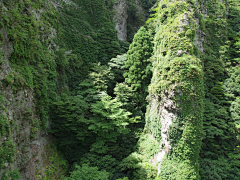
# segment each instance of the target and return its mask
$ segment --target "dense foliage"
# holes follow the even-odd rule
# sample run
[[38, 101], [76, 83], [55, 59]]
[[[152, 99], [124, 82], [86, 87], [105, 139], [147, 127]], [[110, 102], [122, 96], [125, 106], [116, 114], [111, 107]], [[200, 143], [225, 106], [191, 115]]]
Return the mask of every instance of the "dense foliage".
[[[46, 149], [53, 163], [45, 168], [42, 179], [56, 179], [65, 174], [61, 179], [70, 180], [76, 179], [85, 180], [99, 179], [126, 180], [180, 179], [239, 179], [240, 175], [240, 70], [240, 1], [189, 1], [127, 0], [128, 12], [128, 43], [118, 40], [113, 21], [113, 6], [117, 0], [57, 0], [52, 3], [46, 0], [23, 0], [18, 3], [11, 0], [1, 2], [1, 43], [6, 37], [13, 48], [9, 61], [11, 69], [0, 83], [0, 88], [4, 90], [10, 87], [13, 94], [21, 91], [32, 92], [35, 105], [32, 109], [22, 106], [23, 112], [18, 118], [30, 124], [30, 139], [35, 140], [39, 131], [48, 131], [56, 140], [56, 144]], [[5, 94], [0, 93], [0, 170], [12, 163], [17, 152], [12, 136], [14, 129], [18, 128], [13, 119], [9, 119]], [[11, 169], [3, 173], [2, 179], [20, 179], [19, 169]], [[163, 120], [167, 111], [173, 118], [166, 132], [162, 132], [162, 127], [166, 125]], [[157, 154], [162, 151], [166, 152], [161, 162], [154, 162]], [[150, 15], [150, 9], [153, 5], [155, 12], [144, 25], [145, 21]], [[0, 65], [4, 64], [2, 52], [0, 52]], [[171, 146], [164, 142], [163, 135], [165, 135]], [[63, 167], [65, 171], [60, 171], [56, 166]], [[147, 108], [146, 97], [149, 103]]]
[[[203, 76], [203, 69], [201, 60], [194, 52], [194, 46], [193, 42], [194, 36], [198, 27], [194, 21], [195, 12], [197, 13], [198, 9], [194, 8], [186, 15], [184, 14], [188, 8], [188, 3], [179, 1], [169, 3], [166, 1], [161, 1], [159, 5], [161, 9], [155, 20], [156, 34], [154, 39], [155, 45], [153, 63], [153, 76], [149, 90], [149, 98], [150, 103], [146, 116], [147, 120], [146, 127], [147, 132], [155, 136], [162, 136], [155, 133], [157, 128], [156, 124], [160, 122], [163, 127], [167, 125], [166, 121], [171, 119], [164, 120], [166, 112], [174, 115], [171, 120], [172, 122], [167, 133], [168, 139], [162, 139], [162, 145], [167, 153], [166, 157], [161, 164], [161, 171], [159, 177], [162, 179], [200, 179], [199, 172], [199, 154], [201, 147], [201, 139], [203, 135], [202, 123], [203, 121], [203, 99], [204, 95]], [[155, 105], [155, 111], [160, 110], [157, 114], [152, 110]], [[183, 19], [188, 22], [189, 26], [185, 23], [183, 23]], [[171, 146], [167, 145], [169, 139]], [[150, 100], [155, 97], [156, 101]], [[163, 18], [167, 13], [167, 18]], [[158, 114], [163, 114], [160, 118]], [[170, 8], [162, 8], [166, 6]], [[178, 33], [174, 32], [178, 29]]]
[[134, 37], [132, 44], [131, 44], [127, 53], [127, 59], [125, 63], [125, 73], [124, 71], [125, 82], [130, 86], [133, 91], [133, 97], [137, 107], [140, 109], [146, 107], [146, 104], [145, 99], [148, 93], [148, 86], [150, 82], [152, 73], [151, 70], [150, 58], [152, 53], [152, 44], [148, 33], [144, 27], [141, 27], [137, 33]]
[[[197, 124], [195, 131], [187, 131], [188, 127], [187, 122], [184, 121], [183, 108], [178, 107], [180, 117], [176, 119], [170, 127], [169, 136], [171, 144], [174, 146], [172, 150], [174, 154], [179, 153], [175, 146], [179, 147], [181, 143], [185, 144], [181, 147], [186, 150], [181, 151], [180, 159], [172, 157], [172, 152], [167, 155], [165, 162], [162, 163], [160, 177], [164, 179], [205, 179], [238, 179], [239, 175], [239, 140], [238, 129], [239, 127], [237, 118], [239, 113], [237, 113], [238, 105], [238, 90], [239, 54], [238, 49], [239, 33], [239, 1], [230, 1], [229, 5], [223, 2], [215, 1], [210, 3], [204, 2], [204, 6], [201, 6], [199, 10], [203, 12], [206, 6], [208, 10], [208, 17], [199, 16], [197, 7], [193, 7], [189, 10], [188, 5], [183, 2], [168, 3], [163, 1], [159, 5], [160, 9], [156, 9], [157, 13], [149, 20], [150, 26], [154, 26], [156, 30], [155, 41], [157, 45], [155, 51], [156, 60], [153, 65], [157, 70], [154, 71], [160, 74], [153, 77], [151, 85], [149, 90], [152, 95], [165, 92], [165, 88], [171, 92], [171, 84], [184, 82], [182, 87], [187, 88], [189, 84], [192, 90], [197, 90], [200, 86], [200, 90], [195, 94], [200, 97], [202, 108], [196, 111], [197, 117], [201, 118], [203, 122], [203, 132], [201, 132], [201, 125]], [[193, 177], [195, 168], [189, 168], [188, 163], [193, 163], [195, 158], [190, 158], [186, 165], [180, 162], [197, 150], [193, 150], [186, 143], [197, 134], [199, 130], [197, 139], [202, 139], [202, 142], [199, 161], [200, 167], [196, 172], [200, 171], [200, 176]], [[181, 67], [184, 67], [184, 71], [191, 67], [191, 62], [196, 58], [192, 57], [188, 62], [184, 62], [184, 59], [188, 58], [190, 54], [200, 59], [202, 63], [198, 65], [200, 69], [194, 69], [197, 74], [185, 73], [181, 72]], [[208, 42], [203, 44], [203, 54], [199, 50], [193, 42], [197, 32], [204, 31], [204, 39]], [[149, 124], [146, 129], [154, 135], [156, 131], [151, 124], [157, 124], [158, 118], [153, 118], [151, 112], [147, 116]], [[192, 104], [193, 110], [190, 111], [193, 116], [197, 104]], [[199, 153], [200, 144], [193, 142], [194, 148], [198, 148]], [[203, 90], [203, 84], [204, 82], [204, 98], [199, 96]], [[176, 33], [176, 29], [179, 28], [179, 24], [184, 27]], [[225, 9], [229, 6], [229, 11], [227, 17]], [[197, 78], [198, 74], [205, 78], [203, 80]], [[177, 98], [177, 105], [183, 102], [180, 96], [180, 102]], [[199, 24], [193, 21], [199, 17]], [[195, 92], [186, 92], [188, 96]], [[189, 134], [184, 137], [184, 130]], [[193, 62], [195, 67], [199, 63]], [[189, 77], [184, 79], [184, 74]], [[191, 126], [195, 124], [191, 120]], [[182, 64], [179, 69], [178, 63]], [[187, 108], [188, 101], [184, 106]], [[188, 54], [184, 55], [184, 50]], [[173, 167], [179, 167], [175, 170]], [[198, 34], [198, 42], [200, 39]], [[180, 58], [175, 56], [183, 56]], [[191, 81], [195, 79], [197, 82]], [[181, 138], [185, 139], [181, 142]], [[198, 152], [193, 157], [197, 156]], [[188, 97], [189, 100], [193, 98]]]
[[[8, 46], [6, 42], [12, 45], [13, 51], [10, 55], [9, 59], [4, 59], [1, 63], [3, 66], [9, 63], [11, 67], [5, 77], [0, 81], [1, 87], [1, 106], [5, 108], [1, 108], [0, 120], [1, 124], [1, 130], [0, 134], [5, 138], [1, 142], [0, 150], [1, 158], [0, 168], [8, 166], [10, 167], [10, 171], [4, 171], [2, 179], [21, 179], [18, 169], [12, 169], [12, 163], [17, 154], [17, 146], [15, 140], [12, 139], [13, 135], [19, 128], [19, 124], [23, 125], [24, 120], [29, 123], [30, 129], [30, 139], [35, 138], [36, 134], [40, 129], [40, 125], [44, 129], [46, 129], [47, 122], [49, 119], [49, 105], [56, 97], [55, 74], [56, 76], [55, 69], [56, 67], [53, 56], [50, 51], [52, 41], [44, 34], [51, 34], [51, 29], [50, 24], [52, 25], [59, 19], [55, 16], [59, 13], [51, 6], [47, 6], [42, 0], [36, 1], [23, 0], [17, 3], [10, 1], [1, 1], [1, 44], [4, 39], [5, 43], [3, 46]], [[15, 115], [10, 119], [7, 107], [8, 103], [5, 101], [6, 95], [3, 93], [8, 89], [14, 98], [19, 91], [34, 92], [35, 104], [35, 108], [38, 113], [39, 120], [36, 120], [33, 116], [32, 110], [25, 106], [22, 106], [23, 102], [19, 102], [16, 107], [21, 108], [21, 112], [20, 116]], [[40, 8], [50, 10], [41, 13], [35, 11]], [[19, 119], [23, 123], [16, 124]], [[39, 15], [37, 19], [33, 15]], [[31, 10], [32, 7], [34, 11]]]
[[148, 19], [152, 12], [151, 11], [152, 6], [155, 4], [157, 4], [157, 0], [126, 0], [127, 4], [127, 11], [128, 17], [127, 22], [128, 20], [127, 27], [127, 38], [129, 42], [133, 42], [132, 41], [139, 28], [143, 25], [144, 25], [145, 21]]
[[[209, 4], [208, 6], [211, 10], [208, 20], [206, 18], [205, 26], [207, 34], [206, 38], [210, 42], [204, 46], [206, 52], [204, 57], [205, 75], [205, 90], [206, 94], [205, 99], [204, 130], [206, 134], [203, 140], [202, 150], [200, 154], [201, 158], [200, 162], [202, 167], [201, 174], [202, 179], [238, 179], [240, 171], [239, 156], [239, 142], [236, 141], [237, 131], [236, 120], [233, 113], [238, 95], [235, 90], [238, 85], [236, 73], [240, 70], [235, 59], [239, 57], [239, 55], [236, 48], [231, 48], [238, 38], [239, 40], [238, 33], [239, 29], [237, 21], [239, 21], [239, 16], [236, 17], [236, 14], [239, 14], [239, 1], [235, 2], [230, 2], [228, 19], [223, 9], [226, 4], [216, 2], [214, 5]], [[221, 17], [221, 19], [215, 19], [216, 16]], [[228, 30], [224, 27], [228, 26]], [[235, 76], [233, 81], [233, 76]]]

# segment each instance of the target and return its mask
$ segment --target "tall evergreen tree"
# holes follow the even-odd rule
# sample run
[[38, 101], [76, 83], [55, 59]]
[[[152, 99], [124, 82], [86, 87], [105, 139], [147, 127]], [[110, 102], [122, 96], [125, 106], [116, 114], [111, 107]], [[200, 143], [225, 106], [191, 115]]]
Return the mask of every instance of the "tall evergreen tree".
[[134, 92], [134, 100], [137, 104], [137, 106], [141, 106], [142, 108], [147, 94], [147, 88], [150, 82], [151, 76], [150, 63], [149, 59], [151, 56], [153, 50], [151, 40], [150, 42], [150, 37], [147, 31], [144, 27], [141, 27], [135, 36], [127, 54], [127, 60], [125, 64], [125, 66], [126, 70], [124, 74], [125, 80], [128, 85], [131, 85], [131, 87]]

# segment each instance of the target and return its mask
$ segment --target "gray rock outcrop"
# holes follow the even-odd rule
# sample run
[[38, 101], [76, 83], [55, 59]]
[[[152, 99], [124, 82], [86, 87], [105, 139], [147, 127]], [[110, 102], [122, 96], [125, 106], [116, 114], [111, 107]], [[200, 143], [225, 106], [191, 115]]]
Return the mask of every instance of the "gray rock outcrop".
[[127, 11], [127, 4], [126, 0], [118, 0], [118, 3], [113, 6], [115, 13], [113, 18], [116, 24], [115, 27], [116, 31], [117, 29], [117, 33], [118, 39], [119, 39], [123, 41], [127, 41], [127, 20], [128, 16]]

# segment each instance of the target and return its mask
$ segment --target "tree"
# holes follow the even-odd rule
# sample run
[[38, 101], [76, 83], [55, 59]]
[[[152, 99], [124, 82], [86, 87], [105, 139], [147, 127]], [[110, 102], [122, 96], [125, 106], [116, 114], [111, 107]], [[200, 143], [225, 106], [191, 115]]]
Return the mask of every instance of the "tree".
[[151, 77], [151, 65], [149, 61], [149, 59], [151, 56], [153, 50], [152, 48], [152, 44], [150, 40], [150, 37], [147, 31], [144, 27], [141, 27], [137, 33], [134, 37], [133, 42], [130, 46], [129, 50], [127, 53], [127, 60], [125, 64], [126, 71], [124, 72], [125, 82], [129, 85], [130, 85], [134, 92], [137, 105], [138, 106], [140, 105], [139, 104], [144, 102], [147, 94], [148, 85], [149, 85]]
[[91, 167], [86, 164], [82, 164], [82, 167], [78, 166], [80, 165], [75, 165], [75, 170], [71, 172], [71, 173], [69, 178], [64, 178], [64, 180], [99, 180], [108, 179], [110, 174], [103, 170], [104, 171], [99, 171], [97, 167]]
[[[71, 162], [75, 162], [80, 160], [87, 151], [103, 155], [112, 151], [112, 146], [120, 146], [119, 142], [122, 143], [121, 139], [128, 135], [132, 129], [128, 128], [130, 124], [137, 123], [137, 117], [132, 117], [132, 113], [126, 110], [123, 103], [117, 98], [113, 98], [106, 94], [108, 81], [111, 77], [110, 70], [105, 66], [97, 64], [93, 67], [93, 71], [89, 74], [89, 78], [80, 83], [78, 91], [76, 96], [72, 96], [62, 93], [57, 102], [54, 102], [52, 108], [52, 125], [51, 133], [58, 138], [58, 147], [62, 150], [66, 157]], [[119, 147], [115, 151], [120, 151]], [[116, 153], [118, 157], [120, 153]]]

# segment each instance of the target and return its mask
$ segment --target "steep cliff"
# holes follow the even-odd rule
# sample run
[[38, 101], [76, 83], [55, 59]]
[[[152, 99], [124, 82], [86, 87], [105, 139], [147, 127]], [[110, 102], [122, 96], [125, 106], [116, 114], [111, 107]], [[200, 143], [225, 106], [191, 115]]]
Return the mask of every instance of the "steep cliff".
[[[203, 97], [204, 93], [203, 76], [203, 69], [201, 60], [194, 53], [194, 41], [201, 45], [202, 41], [194, 39], [197, 31], [199, 36], [201, 31], [199, 24], [200, 19], [199, 14], [199, 10], [196, 5], [191, 5], [184, 1], [168, 2], [162, 1], [159, 5], [159, 13], [155, 23], [156, 24], [155, 47], [155, 53], [153, 57], [153, 76], [151, 84], [149, 88], [149, 96], [150, 104], [147, 116], [147, 122], [146, 127], [150, 133], [156, 136], [154, 133], [161, 133], [161, 140], [160, 151], [156, 157], [159, 163], [159, 172], [165, 173], [170, 170], [174, 171], [173, 167], [177, 167], [176, 172], [175, 179], [199, 179], [199, 165], [198, 161], [201, 144], [201, 138], [203, 135], [202, 123], [203, 119]], [[158, 123], [161, 127], [160, 131], [152, 130]]]
[[[56, 149], [56, 141], [48, 132], [50, 128], [51, 104], [56, 101], [59, 93], [64, 92], [76, 94], [77, 90], [76, 87], [87, 75], [92, 63], [97, 62], [101, 62], [105, 64], [113, 57], [126, 51], [128, 43], [121, 42], [127, 40], [127, 1], [119, 1], [120, 6], [113, 1], [102, 1], [94, 0], [90, 1], [40, 0], [35, 1], [27, 0], [18, 1], [20, 2], [0, 0], [1, 13], [1, 45], [0, 78], [0, 99], [1, 104], [0, 125], [0, 177], [3, 179], [18, 179], [21, 175], [22, 179], [51, 178], [59, 178], [68, 168], [68, 163]], [[116, 17], [116, 11], [121, 13], [124, 18]], [[118, 32], [118, 38], [114, 27]]]
[[[233, 60], [230, 53], [227, 49], [233, 36], [231, 35], [237, 33], [232, 31], [233, 26], [230, 22], [236, 21], [236, 17], [232, 18], [238, 8], [233, 9], [231, 5], [229, 10], [228, 2], [222, 1], [213, 1], [209, 2], [201, 1], [161, 1], [156, 9], [156, 15], [149, 20], [149, 26], [155, 30], [154, 43], [155, 52], [152, 58], [153, 68], [153, 77], [149, 89], [149, 95], [148, 99], [149, 103], [146, 119], [145, 131], [155, 137], [155, 139], [161, 142], [158, 153], [156, 153], [151, 160], [154, 164], [158, 164], [158, 169], [159, 177], [165, 179], [210, 179], [225, 178], [238, 179], [239, 167], [234, 160], [237, 156], [238, 152], [238, 143], [236, 140], [237, 129], [233, 127], [234, 121], [230, 114], [229, 102], [231, 102], [228, 94], [224, 88], [229, 89], [228, 84], [225, 79], [229, 76], [227, 69], [231, 66], [229, 62]], [[222, 168], [224, 163], [229, 168]], [[231, 30], [231, 33], [227, 32], [227, 28]]]
[[240, 77], [239, 62], [240, 36], [239, 32], [240, 16], [239, 0], [214, 1], [120, 0], [19, 0], [0, 0], [0, 43], [0, 179], [7, 179], [94, 179], [131, 179], [135, 180], [168, 179], [239, 179], [240, 174], [239, 139], [239, 118], [240, 100], [239, 81]]
[[[53, 51], [53, 37], [56, 35], [50, 24], [44, 24], [51, 22], [47, 19], [46, 12], [52, 11], [52, 13], [56, 12], [52, 5], [48, 3], [40, 2], [22, 1], [18, 3], [14, 3], [14, 1], [1, 1], [1, 50], [2, 54], [0, 82], [1, 96], [1, 109], [0, 154], [1, 158], [0, 163], [0, 175], [2, 179], [19, 179], [19, 171], [23, 179], [35, 179], [37, 174], [41, 175], [41, 171], [45, 171], [50, 164], [55, 168], [55, 164], [48, 159], [53, 155], [47, 148], [54, 140], [45, 132], [49, 127], [47, 111], [51, 93], [54, 88], [50, 84], [55, 80], [50, 77], [52, 72], [49, 71], [53, 65], [53, 59], [50, 52]], [[50, 150], [55, 152], [57, 150]]]

